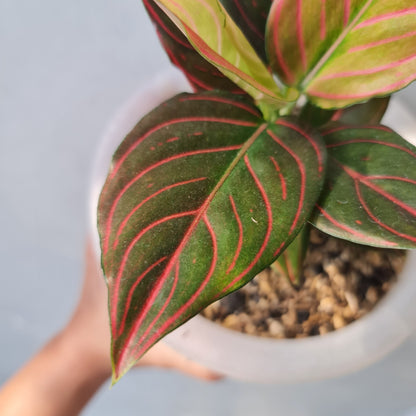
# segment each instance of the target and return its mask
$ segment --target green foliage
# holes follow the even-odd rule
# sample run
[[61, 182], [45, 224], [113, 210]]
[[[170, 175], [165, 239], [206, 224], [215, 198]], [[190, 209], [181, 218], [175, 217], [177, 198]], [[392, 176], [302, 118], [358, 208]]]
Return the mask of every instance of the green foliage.
[[175, 96], [144, 117], [124, 140], [115, 154], [99, 203], [98, 212], [103, 268], [108, 283], [114, 375], [115, 381], [136, 362], [154, 343], [214, 301], [244, 285], [263, 269], [272, 264], [285, 272], [294, 284], [298, 286], [311, 224], [327, 233], [362, 244], [398, 248], [416, 248], [416, 149], [392, 130], [379, 124], [389, 102], [388, 95], [416, 79], [416, 58], [413, 47], [416, 35], [416, 9], [410, 0], [322, 0], [301, 1], [285, 0], [245, 2], [233, 0], [143, 0], [172, 62], [183, 70], [196, 91], [209, 91]]

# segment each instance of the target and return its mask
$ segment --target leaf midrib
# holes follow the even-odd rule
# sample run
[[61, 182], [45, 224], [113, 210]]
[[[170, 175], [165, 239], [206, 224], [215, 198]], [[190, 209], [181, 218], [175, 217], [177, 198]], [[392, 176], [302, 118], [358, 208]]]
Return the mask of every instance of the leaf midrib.
[[308, 86], [313, 80], [317, 74], [328, 61], [339, 46], [345, 38], [356, 25], [363, 15], [369, 8], [372, 4], [374, 0], [368, 0], [367, 2], [356, 16], [349, 25], [348, 24], [335, 41], [322, 57], [312, 69], [304, 78], [299, 84], [299, 88], [301, 92], [305, 92]]
[[[189, 226], [184, 235], [179, 245], [173, 253], [166, 266], [164, 271], [157, 281], [152, 291], [155, 293], [159, 293], [159, 287], [164, 284], [164, 281], [171, 271], [186, 244], [189, 240], [193, 232], [206, 212], [211, 202], [238, 163], [242, 160], [247, 151], [254, 142], [267, 127], [267, 123], [262, 123], [244, 144], [238, 152], [236, 156], [225, 171], [200, 208], [198, 209], [194, 219]], [[140, 312], [140, 315], [147, 314], [153, 302], [149, 302]], [[123, 347], [127, 348], [128, 344]]]
[[198, 212], [185, 234], [180, 245], [173, 254], [165, 270], [169, 270], [175, 262], [183, 247], [186, 243], [193, 231], [208, 208], [210, 204], [236, 166], [243, 158], [247, 151], [252, 145], [254, 142], [267, 127], [267, 123], [262, 123], [251, 136], [243, 145], [232, 162], [230, 164], [204, 202], [198, 210]]

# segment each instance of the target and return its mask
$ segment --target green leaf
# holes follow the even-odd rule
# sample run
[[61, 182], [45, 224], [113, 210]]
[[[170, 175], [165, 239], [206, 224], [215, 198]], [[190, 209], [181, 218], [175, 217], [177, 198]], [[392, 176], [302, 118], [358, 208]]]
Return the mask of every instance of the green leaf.
[[353, 106], [338, 110], [333, 114], [332, 119], [334, 121], [339, 121], [348, 124], [357, 125], [368, 124], [376, 124], [380, 123], [388, 107], [390, 97], [383, 97], [381, 98], [374, 98], [365, 103], [353, 105]]
[[214, 301], [244, 285], [260, 271], [272, 263], [297, 234], [311, 213], [321, 190], [324, 176], [325, 148], [318, 133], [306, 130], [291, 119], [283, 118], [272, 124], [265, 123], [253, 105], [230, 94], [207, 93], [196, 95], [182, 94], [166, 102], [142, 119], [122, 143], [115, 154], [107, 180], [100, 197], [98, 215], [102, 252], [102, 263], [108, 286], [112, 337], [112, 352], [115, 381], [128, 370], [154, 343]]
[[272, 67], [286, 84], [297, 87], [308, 95], [309, 99], [319, 106], [325, 108], [339, 108], [369, 99], [374, 96], [384, 96], [402, 88], [416, 79], [416, 56], [414, 47], [416, 40], [416, 8], [414, 0], [396, 0], [392, 1], [378, 0], [282, 0], [273, 2], [266, 30], [266, 46]]
[[339, 124], [329, 128], [323, 135], [328, 150], [327, 182], [311, 221], [317, 228], [331, 235], [366, 245], [396, 248], [416, 248], [416, 148], [390, 129], [381, 125], [357, 128]]
[[365, 103], [353, 105], [349, 107], [337, 110], [326, 110], [316, 106], [309, 102], [302, 108], [300, 118], [312, 126], [316, 127], [320, 127], [331, 121], [339, 121], [344, 123], [353, 125], [374, 124], [380, 123], [388, 107], [390, 97], [385, 97], [381, 98], [374, 98]]
[[153, 0], [143, 0], [144, 5], [148, 13], [156, 28], [160, 40], [172, 63], [180, 69], [185, 75], [195, 91], [203, 91], [217, 89], [228, 91], [239, 94], [245, 94], [242, 90], [198, 53], [178, 28], [155, 3]]
[[265, 47], [265, 33], [267, 17], [273, 0], [257, 0], [253, 1], [231, 0], [220, 0], [222, 5], [223, 5], [233, 20], [238, 26], [255, 50], [257, 54], [261, 57], [264, 62], [267, 62]]
[[316, 106], [309, 102], [307, 102], [303, 107], [300, 114], [299, 118], [304, 121], [310, 125], [314, 127], [320, 127], [324, 125], [329, 122], [336, 112], [333, 110], [326, 110]]
[[309, 244], [310, 230], [310, 226], [307, 222], [296, 237], [278, 258], [271, 266], [275, 270], [282, 275], [287, 278], [294, 287], [299, 287], [302, 285], [303, 271], [303, 266]]
[[288, 101], [294, 101], [298, 96], [295, 91], [289, 90], [284, 93], [280, 90], [269, 71], [241, 31], [218, 0], [206, 0], [202, 1], [188, 0], [156, 0], [157, 4], [162, 8], [185, 35], [196, 50], [207, 60], [216, 67], [232, 81], [254, 98], [259, 107], [264, 108], [278, 109], [284, 107]]

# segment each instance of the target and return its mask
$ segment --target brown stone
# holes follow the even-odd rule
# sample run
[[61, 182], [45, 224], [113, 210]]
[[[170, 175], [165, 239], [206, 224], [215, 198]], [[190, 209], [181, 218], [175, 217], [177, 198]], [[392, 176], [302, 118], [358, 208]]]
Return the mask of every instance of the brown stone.
[[202, 314], [208, 318], [221, 323], [228, 328], [260, 336], [280, 338], [284, 337], [299, 338], [307, 336], [322, 335], [342, 327], [368, 313], [394, 284], [396, 272], [401, 270], [405, 255], [399, 250], [384, 250], [359, 246], [327, 236], [313, 229], [311, 235], [311, 240], [304, 268], [304, 285], [296, 290], [287, 279], [274, 271], [267, 269], [258, 275], [249, 283], [238, 291], [216, 302], [205, 309]]

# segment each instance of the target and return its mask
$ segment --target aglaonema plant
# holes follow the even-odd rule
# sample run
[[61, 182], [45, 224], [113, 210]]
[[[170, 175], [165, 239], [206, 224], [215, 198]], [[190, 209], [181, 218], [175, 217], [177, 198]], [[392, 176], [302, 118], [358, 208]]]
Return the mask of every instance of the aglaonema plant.
[[263, 269], [271, 265], [285, 271], [295, 284], [299, 284], [300, 271], [310, 226], [337, 237], [366, 245], [407, 249], [416, 247], [416, 148], [387, 127], [379, 123], [388, 105], [389, 95], [416, 80], [416, 9], [414, 0], [276, 0], [144, 0], [144, 4], [156, 27], [160, 39], [172, 62], [184, 72], [195, 92], [176, 96], [162, 104], [142, 119], [120, 145], [116, 152], [99, 201], [98, 218], [102, 252], [102, 264], [108, 287], [114, 380], [118, 380], [153, 344], [213, 302], [244, 285]]

